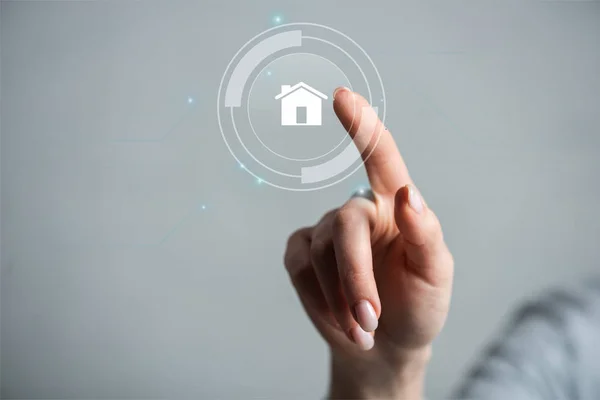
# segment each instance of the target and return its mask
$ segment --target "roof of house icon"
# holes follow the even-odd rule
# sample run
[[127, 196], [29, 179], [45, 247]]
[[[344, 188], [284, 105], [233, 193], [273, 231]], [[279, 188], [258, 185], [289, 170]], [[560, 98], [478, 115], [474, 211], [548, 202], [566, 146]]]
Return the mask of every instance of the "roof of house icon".
[[329, 98], [324, 94], [308, 85], [303, 82], [300, 82], [292, 86], [288, 85], [282, 85], [281, 89], [281, 93], [274, 97], [278, 100], [292, 93], [301, 88], [302, 88], [323, 99]]

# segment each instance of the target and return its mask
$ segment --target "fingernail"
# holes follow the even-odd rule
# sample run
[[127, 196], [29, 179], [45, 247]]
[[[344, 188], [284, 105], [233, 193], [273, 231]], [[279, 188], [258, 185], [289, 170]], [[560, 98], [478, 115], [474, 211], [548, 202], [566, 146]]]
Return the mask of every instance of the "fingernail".
[[375, 311], [373, 307], [369, 301], [365, 300], [360, 300], [355, 307], [355, 311], [358, 322], [364, 331], [368, 332], [372, 332], [377, 328], [378, 324], [377, 316]]
[[372, 335], [363, 330], [358, 326], [356, 326], [350, 330], [350, 334], [354, 342], [358, 345], [360, 349], [365, 350], [370, 350], [374, 345], [374, 339]]
[[335, 100], [336, 95], [344, 91], [349, 91], [351, 90], [346, 87], [339, 87], [335, 89], [333, 93], [333, 99]]
[[412, 185], [408, 185], [409, 194], [408, 197], [408, 201], [410, 206], [414, 211], [418, 213], [422, 213], [424, 207], [422, 198], [417, 189]]

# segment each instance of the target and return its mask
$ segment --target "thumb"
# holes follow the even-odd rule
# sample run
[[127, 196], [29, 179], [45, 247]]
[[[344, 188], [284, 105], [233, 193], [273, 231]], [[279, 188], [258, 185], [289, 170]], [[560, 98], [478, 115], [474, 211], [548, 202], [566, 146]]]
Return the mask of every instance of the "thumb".
[[452, 256], [444, 241], [441, 227], [438, 219], [426, 204], [417, 188], [412, 183], [402, 187], [396, 192], [394, 210], [395, 221], [400, 233], [398, 245], [404, 248], [407, 266], [413, 272], [419, 275], [434, 286], [443, 286], [447, 281], [451, 281], [453, 272], [453, 261]]

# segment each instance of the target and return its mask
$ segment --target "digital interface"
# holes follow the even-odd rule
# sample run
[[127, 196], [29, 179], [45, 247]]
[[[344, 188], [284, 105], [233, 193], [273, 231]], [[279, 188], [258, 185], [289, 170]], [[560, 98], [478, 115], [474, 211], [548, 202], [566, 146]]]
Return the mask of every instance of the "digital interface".
[[[345, 86], [356, 92], [363, 93], [381, 120], [385, 121], [385, 93], [382, 80], [374, 63], [365, 50], [347, 35], [327, 26], [310, 23], [291, 23], [268, 29], [253, 38], [240, 48], [229, 64], [223, 76], [218, 95], [218, 114], [220, 130], [227, 147], [240, 166], [259, 181], [281, 189], [296, 191], [309, 191], [327, 187], [342, 181], [362, 166], [361, 154], [341, 127], [330, 106], [335, 88]], [[356, 110], [356, 120], [359, 125], [362, 110]]]

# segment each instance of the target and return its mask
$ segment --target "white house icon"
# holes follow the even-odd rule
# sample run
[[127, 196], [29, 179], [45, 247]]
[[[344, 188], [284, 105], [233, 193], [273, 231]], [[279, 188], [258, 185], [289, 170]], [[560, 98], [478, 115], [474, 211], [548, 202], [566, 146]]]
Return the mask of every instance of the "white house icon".
[[306, 125], [320, 126], [322, 123], [322, 100], [327, 98], [327, 96], [303, 82], [299, 82], [293, 86], [285, 85], [281, 85], [281, 93], [274, 98], [281, 101], [281, 126]]

